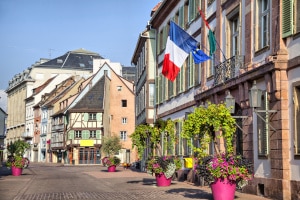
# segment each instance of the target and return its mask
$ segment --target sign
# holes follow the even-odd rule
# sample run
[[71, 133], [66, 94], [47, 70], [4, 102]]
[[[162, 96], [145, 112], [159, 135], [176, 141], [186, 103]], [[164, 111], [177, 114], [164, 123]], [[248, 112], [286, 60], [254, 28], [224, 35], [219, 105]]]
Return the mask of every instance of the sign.
[[85, 147], [94, 146], [94, 140], [80, 140], [80, 146]]

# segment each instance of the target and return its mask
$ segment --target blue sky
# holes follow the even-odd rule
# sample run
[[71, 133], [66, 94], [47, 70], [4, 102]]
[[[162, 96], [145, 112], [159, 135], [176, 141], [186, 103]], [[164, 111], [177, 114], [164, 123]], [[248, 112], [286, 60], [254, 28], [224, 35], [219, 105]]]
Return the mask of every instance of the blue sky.
[[145, 28], [150, 18], [151, 11], [160, 0], [55, 0], [0, 0], [0, 67], [1, 71], [0, 78], [0, 90], [7, 90], [8, 82], [15, 75], [21, 72], [29, 67], [41, 58], [55, 58], [64, 54], [68, 51], [82, 48], [98, 53], [105, 58], [109, 59], [113, 62], [119, 62], [126, 66], [130, 66], [133, 53], [139, 35]]

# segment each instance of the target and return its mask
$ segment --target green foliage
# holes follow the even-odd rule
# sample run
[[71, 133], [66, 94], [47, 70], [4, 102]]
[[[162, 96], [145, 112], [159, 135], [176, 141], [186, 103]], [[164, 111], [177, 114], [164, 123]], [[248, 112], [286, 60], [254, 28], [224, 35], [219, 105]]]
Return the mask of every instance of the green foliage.
[[229, 180], [237, 183], [237, 188], [241, 188], [249, 183], [247, 182], [253, 178], [252, 164], [245, 158], [239, 155], [235, 156], [231, 154], [224, 154], [224, 153], [220, 155], [210, 156], [205, 157], [201, 160], [196, 168], [196, 172], [209, 184], [215, 182], [215, 178], [219, 178], [223, 179], [227, 178]]
[[102, 160], [103, 165], [109, 167], [109, 166], [113, 166], [113, 165], [117, 166], [119, 165], [121, 161], [118, 157], [114, 156], [112, 157], [104, 157]]
[[[207, 148], [210, 142], [213, 141], [215, 150], [216, 150], [217, 154], [221, 154], [220, 153], [217, 143], [217, 138], [223, 137], [225, 140], [226, 151], [229, 153], [233, 153], [233, 146], [232, 141], [236, 128], [235, 119], [231, 115], [228, 109], [225, 104], [213, 104], [208, 101], [208, 108], [203, 107], [199, 107], [195, 108], [194, 112], [188, 115], [188, 119], [184, 121], [182, 137], [188, 139], [193, 138], [200, 141], [200, 145], [199, 149], [194, 147], [194, 150], [199, 156], [201, 158], [205, 157], [208, 153], [207, 152]], [[216, 136], [216, 132], [221, 131], [219, 136]]]
[[181, 169], [182, 165], [181, 166], [181, 161], [179, 158], [170, 156], [159, 156], [161, 157], [156, 156], [149, 159], [148, 159], [146, 167], [147, 169], [147, 173], [151, 175], [155, 174], [155, 175], [164, 173], [167, 179], [173, 176], [176, 170], [177, 170]]
[[[171, 119], [165, 121], [160, 119], [158, 120], [157, 120], [154, 127], [147, 125], [141, 125], [137, 126], [134, 132], [135, 133], [132, 133], [130, 137], [132, 141], [132, 148], [136, 147], [137, 148], [139, 157], [142, 158], [143, 155], [146, 148], [150, 147], [155, 150], [161, 155], [162, 155], [165, 150], [161, 148], [162, 140], [163, 139], [164, 144], [167, 144], [167, 149], [171, 149], [174, 148], [175, 138], [175, 125], [174, 121], [170, 120]], [[146, 145], [147, 138], [149, 138], [150, 142], [149, 146]], [[169, 138], [169, 143], [168, 141]]]
[[22, 140], [18, 140], [13, 143], [11, 142], [8, 146], [7, 148], [9, 155], [14, 156], [18, 156], [23, 157], [23, 156], [27, 149], [29, 149], [30, 145], [26, 142]]
[[154, 128], [148, 125], [138, 125], [135, 130], [130, 136], [132, 143], [132, 148], [136, 147], [138, 152], [139, 157], [142, 158], [144, 152], [147, 147], [146, 141], [149, 136], [152, 135], [153, 129]]
[[122, 143], [121, 145], [120, 138], [117, 136], [111, 136], [113, 137], [108, 137], [104, 138], [104, 142], [102, 147], [102, 151], [107, 155], [110, 156], [118, 153], [121, 148], [122, 148]]
[[13, 156], [9, 157], [9, 158], [6, 163], [6, 166], [9, 167], [13, 167], [13, 166], [17, 168], [24, 168], [26, 163], [26, 159], [22, 156], [16, 155], [18, 156]]

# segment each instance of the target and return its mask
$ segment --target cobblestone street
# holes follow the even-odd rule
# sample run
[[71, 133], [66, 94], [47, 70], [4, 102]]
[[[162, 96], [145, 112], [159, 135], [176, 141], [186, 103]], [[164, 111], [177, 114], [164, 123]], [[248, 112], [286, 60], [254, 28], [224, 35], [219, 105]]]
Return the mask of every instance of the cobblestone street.
[[[190, 199], [212, 199], [210, 188], [195, 186], [189, 183], [185, 182], [172, 181], [171, 187], [157, 187], [155, 178], [145, 173], [133, 171], [131, 169], [125, 170], [121, 167], [118, 167], [116, 172], [108, 173], [106, 167], [98, 166], [70, 166], [43, 164], [32, 163], [28, 169], [24, 169], [22, 175], [17, 177], [12, 176], [9, 170], [5, 167], [1, 167], [0, 172], [0, 186], [1, 200], [50, 200], [81, 199], [94, 200], [92, 199], [109, 200], [120, 199], [124, 200], [153, 199], [179, 200]], [[261, 197], [236, 192], [236, 199], [246, 200], [254, 199], [261, 200], [266, 199]]]

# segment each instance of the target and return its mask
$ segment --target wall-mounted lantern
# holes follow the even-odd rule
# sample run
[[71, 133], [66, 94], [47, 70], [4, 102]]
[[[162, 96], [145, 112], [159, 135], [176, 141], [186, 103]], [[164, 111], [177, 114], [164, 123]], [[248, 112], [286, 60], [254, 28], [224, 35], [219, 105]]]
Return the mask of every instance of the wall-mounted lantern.
[[228, 92], [228, 93], [226, 97], [225, 98], [225, 102], [226, 106], [229, 110], [232, 115], [235, 111], [235, 100], [233, 96], [231, 95], [229, 91]]
[[[249, 102], [250, 106], [257, 115], [259, 117], [269, 126], [275, 131], [277, 130], [272, 126], [270, 125], [269, 120], [269, 113], [275, 113], [278, 111], [276, 110], [267, 110], [269, 109], [263, 110], [259, 110], [255, 108], [260, 108], [262, 105], [262, 90], [258, 89], [256, 85], [256, 81], [254, 79], [253, 85], [249, 91]], [[266, 113], [266, 118], [264, 118], [258, 113]]]
[[254, 108], [261, 107], [262, 91], [263, 90], [258, 89], [256, 85], [256, 80], [255, 82], [254, 80], [253, 85], [249, 91], [249, 99], [250, 107]]

